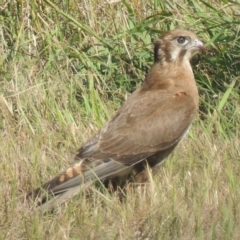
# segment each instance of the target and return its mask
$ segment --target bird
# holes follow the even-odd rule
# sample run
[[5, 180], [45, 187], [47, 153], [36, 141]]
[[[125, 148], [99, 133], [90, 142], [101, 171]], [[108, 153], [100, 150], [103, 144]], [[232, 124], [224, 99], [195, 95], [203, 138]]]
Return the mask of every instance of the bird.
[[[78, 163], [59, 174], [48, 181], [40, 187], [32, 191], [28, 194], [28, 198], [35, 199], [38, 203], [38, 207], [48, 204], [49, 208], [53, 208], [67, 201], [79, 193], [82, 185], [90, 186], [97, 181], [105, 182], [123, 179], [126, 181], [132, 176], [140, 175], [147, 168], [153, 168], [160, 165], [177, 146], [186, 135], [198, 109], [199, 101], [198, 89], [196, 83], [190, 62], [191, 59], [194, 54], [204, 49], [204, 45], [195, 33], [187, 30], [175, 29], [164, 32], [154, 44], [154, 62], [140, 87], [131, 94], [111, 119], [93, 136], [80, 147], [75, 156]], [[53, 196], [49, 201], [47, 196]]]

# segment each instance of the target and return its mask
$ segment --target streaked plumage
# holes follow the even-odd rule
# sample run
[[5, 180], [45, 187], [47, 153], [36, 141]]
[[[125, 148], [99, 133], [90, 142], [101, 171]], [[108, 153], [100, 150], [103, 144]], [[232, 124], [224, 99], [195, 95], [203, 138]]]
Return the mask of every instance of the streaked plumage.
[[46, 183], [40, 188], [33, 191], [29, 196], [36, 197], [42, 193], [43, 188], [50, 194], [55, 196], [56, 202], [52, 202], [52, 207], [65, 201], [78, 193], [81, 183], [90, 184], [98, 178], [103, 181], [107, 179], [112, 179], [139, 173], [144, 170], [147, 163], [151, 168], [161, 163], [174, 149], [186, 134], [197, 110], [199, 101], [197, 88], [190, 63], [190, 59], [195, 51], [203, 48], [203, 44], [194, 33], [183, 30], [174, 30], [164, 33], [156, 42], [154, 46], [154, 63], [141, 87], [134, 92], [126, 101], [111, 120], [94, 136], [81, 147], [75, 156], [80, 162], [57, 176]]

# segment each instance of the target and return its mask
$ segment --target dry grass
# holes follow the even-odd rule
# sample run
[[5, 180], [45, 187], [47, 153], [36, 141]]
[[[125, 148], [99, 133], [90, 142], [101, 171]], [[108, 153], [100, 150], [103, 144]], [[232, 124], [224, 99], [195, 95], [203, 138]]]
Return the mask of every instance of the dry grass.
[[[144, 185], [129, 185], [121, 197], [118, 193], [110, 194], [106, 191], [100, 191], [94, 188], [91, 189], [91, 194], [86, 196], [89, 191], [85, 191], [65, 206], [60, 207], [53, 213], [42, 215], [31, 209], [28, 205], [23, 203], [18, 196], [34, 185], [38, 186], [42, 179], [47, 179], [51, 168], [57, 172], [63, 165], [67, 165], [63, 158], [64, 153], [59, 153], [57, 159], [56, 154], [47, 154], [48, 150], [45, 146], [38, 151], [36, 145], [30, 143], [37, 141], [34, 136], [24, 148], [16, 147], [16, 143], [12, 144], [13, 149], [9, 146], [4, 147], [12, 149], [12, 153], [3, 159], [3, 166], [1, 173], [3, 179], [1, 204], [2, 208], [1, 215], [1, 230], [3, 239], [238, 239], [239, 235], [240, 207], [239, 201], [240, 193], [239, 174], [240, 170], [239, 161], [239, 141], [237, 137], [227, 141], [217, 137], [212, 139], [208, 136], [195, 124], [191, 130], [192, 138], [188, 137], [174, 154], [160, 170], [158, 175], [151, 176], [149, 183]], [[30, 163], [36, 162], [36, 156], [40, 157], [38, 165], [35, 169]], [[16, 157], [22, 161], [16, 161]], [[6, 152], [2, 156], [7, 156]]]
[[[34, 1], [4, 2], [0, 9], [0, 134], [1, 138], [0, 153], [1, 157], [0, 178], [0, 239], [160, 239], [214, 239], [240, 239], [239, 221], [240, 178], [239, 173], [240, 147], [239, 125], [240, 119], [239, 82], [240, 56], [238, 3], [225, 5], [222, 1], [214, 2], [214, 8], [201, 1], [184, 1], [180, 4], [160, 1], [140, 1], [107, 3], [106, 1], [64, 1], [56, 7], [49, 1]], [[22, 200], [23, 195], [73, 163], [72, 157], [77, 148], [103, 124], [121, 104], [127, 92], [133, 91], [143, 78], [152, 61], [151, 44], [162, 31], [176, 27], [192, 29], [209, 45], [207, 52], [193, 61], [194, 69], [200, 90], [201, 100], [200, 113], [194, 123], [188, 136], [155, 176], [150, 173], [150, 182], [145, 185], [129, 185], [124, 192], [109, 193], [103, 189], [92, 188], [84, 190], [80, 195], [64, 206], [60, 206], [55, 212], [42, 215]]]

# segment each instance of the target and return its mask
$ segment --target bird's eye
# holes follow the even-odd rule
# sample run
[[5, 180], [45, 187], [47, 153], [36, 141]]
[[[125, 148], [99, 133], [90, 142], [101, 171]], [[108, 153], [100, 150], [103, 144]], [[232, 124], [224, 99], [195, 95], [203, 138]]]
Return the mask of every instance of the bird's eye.
[[178, 43], [182, 44], [186, 44], [188, 41], [189, 40], [185, 37], [181, 36], [177, 38]]

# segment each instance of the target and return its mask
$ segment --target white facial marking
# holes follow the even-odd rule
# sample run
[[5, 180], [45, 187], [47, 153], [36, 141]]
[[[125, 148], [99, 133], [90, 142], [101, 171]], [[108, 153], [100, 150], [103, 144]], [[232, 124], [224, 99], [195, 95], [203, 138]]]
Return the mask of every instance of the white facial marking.
[[165, 55], [161, 48], [159, 48], [157, 53], [158, 55], [158, 59], [161, 59], [161, 62], [164, 63], [165, 63]]
[[172, 51], [171, 51], [170, 55], [171, 53], [171, 59], [172, 61], [176, 61], [178, 59], [181, 49], [180, 48], [176, 48]]

